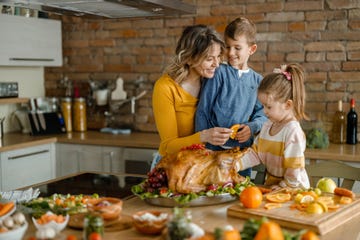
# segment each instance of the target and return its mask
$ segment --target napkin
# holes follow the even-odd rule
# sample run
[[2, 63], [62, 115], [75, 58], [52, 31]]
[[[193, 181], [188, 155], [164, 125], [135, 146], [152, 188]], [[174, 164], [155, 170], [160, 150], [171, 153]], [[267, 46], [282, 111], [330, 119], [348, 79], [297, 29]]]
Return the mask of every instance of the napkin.
[[22, 191], [18, 190], [12, 191], [0, 192], [0, 198], [1, 200], [14, 201], [18, 203], [23, 202], [27, 202], [38, 197], [40, 194], [40, 190], [38, 189], [29, 188], [29, 189]]

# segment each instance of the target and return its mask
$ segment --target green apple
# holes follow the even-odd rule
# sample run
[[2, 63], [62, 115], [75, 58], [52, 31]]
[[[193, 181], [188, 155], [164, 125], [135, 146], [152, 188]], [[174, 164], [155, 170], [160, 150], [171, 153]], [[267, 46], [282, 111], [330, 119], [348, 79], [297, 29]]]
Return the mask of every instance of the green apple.
[[316, 188], [318, 188], [323, 192], [334, 193], [334, 190], [337, 186], [335, 182], [330, 178], [328, 178], [324, 177], [319, 180], [316, 185]]

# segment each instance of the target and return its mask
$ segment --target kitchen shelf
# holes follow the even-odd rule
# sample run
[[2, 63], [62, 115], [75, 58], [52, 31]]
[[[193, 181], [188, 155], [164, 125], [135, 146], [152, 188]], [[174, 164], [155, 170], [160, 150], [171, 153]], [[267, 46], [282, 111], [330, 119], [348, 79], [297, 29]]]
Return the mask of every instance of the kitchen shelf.
[[29, 98], [1, 98], [0, 100], [0, 104], [10, 104], [23, 103], [27, 103], [29, 102]]

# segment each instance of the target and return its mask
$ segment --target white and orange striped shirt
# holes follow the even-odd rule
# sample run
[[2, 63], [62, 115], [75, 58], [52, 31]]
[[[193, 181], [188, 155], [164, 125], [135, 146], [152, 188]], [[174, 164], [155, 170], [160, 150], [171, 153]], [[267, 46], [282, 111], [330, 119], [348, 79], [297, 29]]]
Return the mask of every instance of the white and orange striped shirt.
[[292, 187], [298, 187], [308, 189], [310, 186], [309, 179], [305, 167], [305, 160], [304, 153], [306, 146], [306, 137], [298, 121], [289, 121], [276, 135], [270, 135], [270, 129], [273, 123], [271, 121], [267, 121], [263, 126], [259, 134], [256, 138], [253, 145], [249, 150], [242, 158], [237, 167], [240, 170], [255, 166], [261, 163], [265, 165], [267, 172], [267, 178], [264, 185], [279, 185], [283, 187], [287, 186]]

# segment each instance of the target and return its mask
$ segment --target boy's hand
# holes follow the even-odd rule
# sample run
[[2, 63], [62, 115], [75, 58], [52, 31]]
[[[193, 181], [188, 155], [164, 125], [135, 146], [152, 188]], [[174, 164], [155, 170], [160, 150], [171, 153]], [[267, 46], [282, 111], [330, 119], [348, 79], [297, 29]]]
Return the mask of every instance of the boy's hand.
[[235, 139], [239, 141], [240, 142], [246, 142], [251, 136], [251, 131], [249, 126], [245, 124], [241, 124], [239, 128], [239, 130], [236, 135]]

